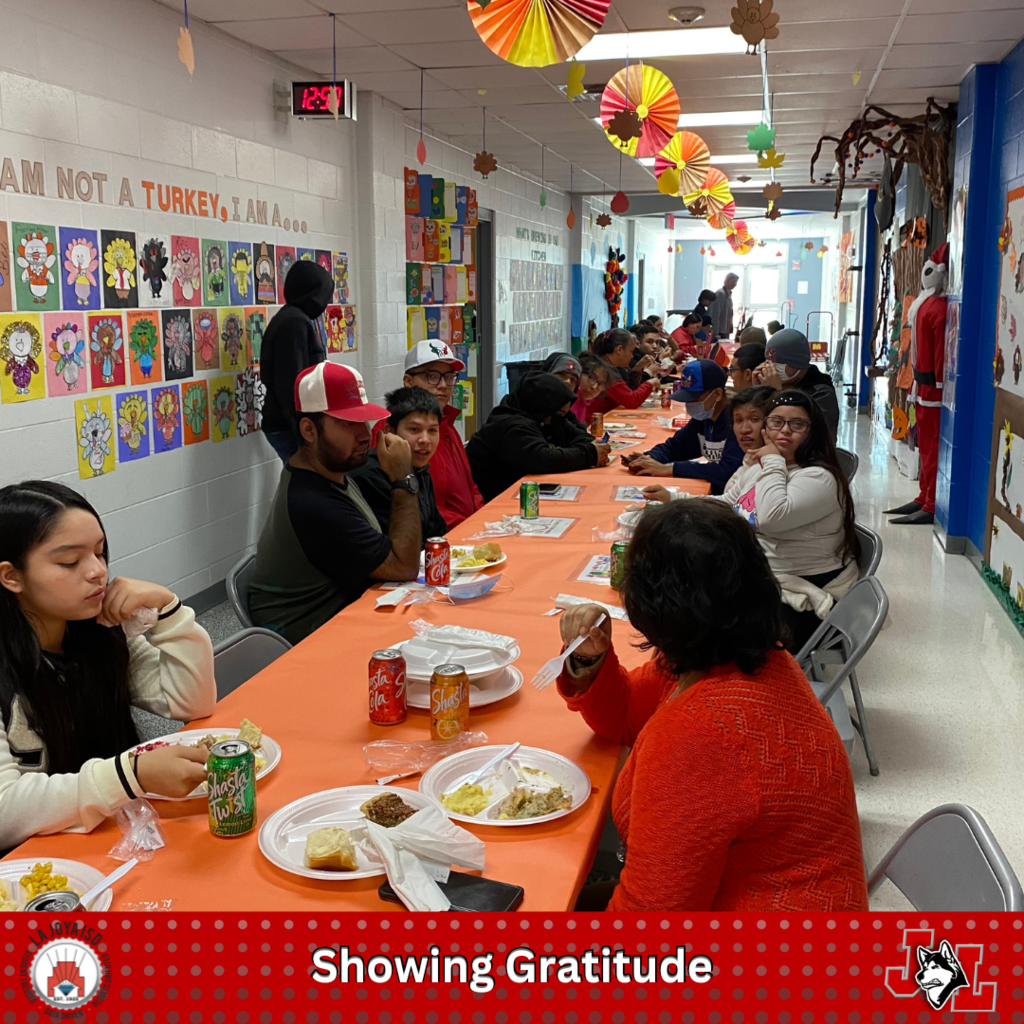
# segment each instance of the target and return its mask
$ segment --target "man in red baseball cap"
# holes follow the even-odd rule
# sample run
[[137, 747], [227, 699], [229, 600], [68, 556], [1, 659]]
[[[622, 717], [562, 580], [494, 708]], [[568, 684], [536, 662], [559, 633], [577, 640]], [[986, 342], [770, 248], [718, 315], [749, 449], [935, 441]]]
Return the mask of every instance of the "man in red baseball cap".
[[368, 402], [360, 373], [349, 366], [325, 361], [299, 372], [294, 389], [298, 450], [285, 465], [269, 515], [259, 538], [249, 604], [253, 623], [273, 630], [296, 644], [362, 595], [374, 580], [405, 581], [417, 578], [422, 544], [418, 492], [409, 443], [395, 433], [380, 434], [376, 448], [378, 462], [391, 481], [391, 514], [386, 534], [350, 473], [367, 462], [372, 424], [388, 416], [386, 409]]

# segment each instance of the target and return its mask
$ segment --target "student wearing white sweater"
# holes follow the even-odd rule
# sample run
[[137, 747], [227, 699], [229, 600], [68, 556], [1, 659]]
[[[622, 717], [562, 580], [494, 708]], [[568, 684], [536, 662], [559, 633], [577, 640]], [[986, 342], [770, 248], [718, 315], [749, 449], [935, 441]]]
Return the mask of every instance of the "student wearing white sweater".
[[[762, 387], [739, 393], [732, 402], [738, 440], [745, 452], [744, 463], [730, 479], [720, 497], [753, 526], [783, 592], [783, 613], [791, 635], [787, 646], [794, 653], [801, 648], [837, 600], [856, 582], [859, 544], [854, 527], [854, 507], [846, 477], [837, 459], [828, 424], [813, 398], [795, 388], [776, 393], [764, 410], [763, 443], [759, 445], [750, 436]], [[658, 487], [645, 489], [647, 499], [667, 501], [669, 494]]]
[[[108, 546], [102, 523], [92, 506], [73, 490], [53, 482], [29, 481], [0, 489], [0, 850], [9, 848], [40, 832], [89, 831], [121, 806], [147, 793], [184, 797], [206, 778], [206, 748], [163, 747], [134, 756], [126, 752], [138, 742], [130, 711], [132, 704], [160, 716], [188, 720], [210, 715], [216, 702], [212, 644], [190, 610], [163, 586], [124, 578], [108, 579]], [[146, 634], [129, 640], [121, 626], [140, 608], [158, 609], [158, 620]]]

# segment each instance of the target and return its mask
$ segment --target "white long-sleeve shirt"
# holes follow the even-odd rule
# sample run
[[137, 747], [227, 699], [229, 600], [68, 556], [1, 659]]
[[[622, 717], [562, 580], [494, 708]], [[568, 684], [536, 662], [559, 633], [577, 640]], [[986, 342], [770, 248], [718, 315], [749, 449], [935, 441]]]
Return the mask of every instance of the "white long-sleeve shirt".
[[[62, 831], [88, 832], [124, 804], [143, 795], [124, 752], [117, 758], [87, 760], [77, 773], [49, 775], [45, 745], [29, 726], [24, 707], [16, 696], [6, 730], [0, 716], [0, 850], [16, 846], [34, 834], [50, 834]], [[197, 624], [192, 609], [182, 606], [158, 621], [145, 636], [129, 639], [129, 687], [132, 704], [159, 716], [187, 721], [211, 715], [216, 702], [212, 644], [207, 632]], [[118, 759], [129, 790], [122, 783], [115, 763]]]

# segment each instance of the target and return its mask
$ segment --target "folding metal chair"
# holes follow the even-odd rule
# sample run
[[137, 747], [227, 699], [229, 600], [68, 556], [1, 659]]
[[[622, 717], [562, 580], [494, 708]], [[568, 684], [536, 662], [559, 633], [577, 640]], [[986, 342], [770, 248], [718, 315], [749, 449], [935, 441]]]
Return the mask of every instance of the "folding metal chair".
[[906, 830], [871, 873], [868, 880], [869, 895], [875, 892], [885, 878], [889, 878], [920, 912], [967, 912], [1021, 911], [1024, 907], [1024, 890], [989, 827], [979, 813], [965, 804], [949, 803], [930, 809]]
[[847, 478], [848, 483], [852, 483], [859, 466], [859, 457], [857, 454], [845, 449], [837, 447], [836, 452], [839, 462]]
[[883, 543], [881, 537], [872, 530], [858, 523], [855, 523], [855, 530], [860, 543], [860, 553], [857, 559], [860, 579], [875, 575], [882, 556]]
[[226, 588], [228, 600], [240, 623], [247, 628], [253, 626], [249, 608], [249, 593], [255, 570], [255, 554], [248, 554], [232, 567], [228, 574], [226, 581]]
[[[851, 719], [852, 725], [860, 734], [872, 775], [878, 775], [879, 769], [868, 730], [865, 712], [855, 668], [874, 640], [884, 623], [888, 610], [888, 597], [877, 579], [872, 576], [861, 580], [836, 603], [827, 617], [796, 656], [797, 660], [822, 704], [830, 710], [841, 736], [845, 727], [840, 720], [849, 716], [845, 701], [833, 700], [848, 679], [858, 717]], [[829, 675], [829, 669], [834, 669], [834, 674]]]
[[132, 706], [130, 710], [134, 727], [140, 743], [144, 743], [180, 731], [184, 726], [185, 722], [162, 717], [140, 708]]
[[290, 649], [292, 645], [285, 639], [273, 631], [257, 627], [240, 630], [214, 647], [214, 664], [218, 701], [230, 693]]

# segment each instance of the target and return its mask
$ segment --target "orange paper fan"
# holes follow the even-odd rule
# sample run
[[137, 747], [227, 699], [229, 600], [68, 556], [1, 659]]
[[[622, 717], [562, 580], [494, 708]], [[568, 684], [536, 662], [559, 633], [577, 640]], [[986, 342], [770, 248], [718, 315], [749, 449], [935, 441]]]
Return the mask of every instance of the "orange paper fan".
[[732, 227], [736, 212], [735, 201], [730, 201], [720, 212], [709, 215], [707, 219], [710, 227], [716, 230], [724, 230], [729, 231]]
[[709, 217], [713, 215], [721, 214], [727, 205], [734, 201], [728, 183], [728, 178], [722, 171], [711, 166], [703, 183], [699, 188], [683, 196], [684, 203], [692, 212], [699, 216]]
[[[661, 71], [649, 66], [632, 65], [622, 69], [610, 80], [602, 95], [601, 106], [601, 121], [612, 144], [628, 155], [641, 157], [657, 155], [670, 141], [677, 127], [680, 110], [679, 100], [671, 81]], [[608, 127], [614, 116], [623, 109], [634, 111], [641, 120], [643, 134], [639, 137], [624, 141], [611, 134]]]
[[682, 195], [695, 191], [703, 184], [710, 168], [710, 153], [705, 141], [695, 134], [687, 131], [675, 133], [668, 143], [655, 158], [654, 171], [657, 179], [667, 168], [674, 168], [679, 176], [679, 186], [677, 194]]
[[494, 53], [508, 62], [523, 67], [538, 67], [564, 62], [576, 54], [601, 28], [610, 7], [610, 0], [490, 0], [484, 7], [474, 0], [466, 0], [473, 24], [481, 38]]

